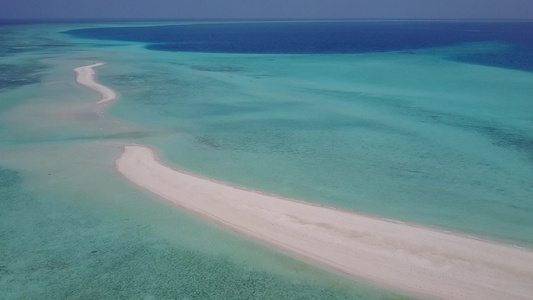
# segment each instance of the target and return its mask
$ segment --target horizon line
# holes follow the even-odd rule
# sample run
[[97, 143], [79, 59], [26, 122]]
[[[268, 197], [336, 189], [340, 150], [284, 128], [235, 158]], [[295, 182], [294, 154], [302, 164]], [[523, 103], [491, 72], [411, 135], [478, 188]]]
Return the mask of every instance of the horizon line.
[[363, 22], [380, 21], [393, 21], [414, 22], [418, 21], [429, 22], [513, 22], [533, 22], [533, 19], [507, 18], [456, 18], [452, 19], [446, 18], [61, 18], [43, 17], [41, 18], [9, 18], [0, 20], [0, 24], [27, 24], [50, 23], [80, 23], [103, 22], [111, 22], [115, 23], [130, 22], [203, 22], [256, 22], [283, 21], [289, 22], [294, 21], [359, 21]]

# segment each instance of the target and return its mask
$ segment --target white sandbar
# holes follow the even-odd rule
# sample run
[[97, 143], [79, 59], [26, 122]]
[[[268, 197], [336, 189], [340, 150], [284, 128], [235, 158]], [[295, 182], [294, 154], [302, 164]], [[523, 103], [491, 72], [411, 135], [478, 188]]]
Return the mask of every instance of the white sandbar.
[[[533, 250], [482, 240], [476, 238], [354, 213], [333, 208], [260, 193], [199, 177], [165, 166], [156, 157], [151, 149], [143, 146], [125, 146], [125, 151], [115, 162], [116, 169], [133, 183], [203, 218], [298, 256], [352, 276], [412, 293], [446, 299], [533, 299]], [[103, 98], [97, 103], [107, 103], [116, 99], [117, 95], [114, 91], [94, 81], [94, 68], [103, 64], [102, 63], [76, 68], [77, 82], [99, 92]]]
[[159, 162], [150, 147], [136, 146], [125, 146], [125, 151], [116, 162], [116, 169], [133, 183], [199, 216], [261, 241], [356, 277], [365, 279], [404, 291], [446, 299], [533, 299], [533, 252], [529, 250], [432, 229], [362, 215], [336, 209], [259, 193], [188, 174], [165, 166]]
[[96, 63], [94, 64], [80, 67], [73, 69], [76, 73], [76, 80], [78, 83], [98, 92], [102, 97], [97, 104], [108, 104], [117, 99], [117, 95], [115, 91], [106, 86], [102, 85], [95, 81], [95, 73], [94, 68], [105, 64], [103, 63]]

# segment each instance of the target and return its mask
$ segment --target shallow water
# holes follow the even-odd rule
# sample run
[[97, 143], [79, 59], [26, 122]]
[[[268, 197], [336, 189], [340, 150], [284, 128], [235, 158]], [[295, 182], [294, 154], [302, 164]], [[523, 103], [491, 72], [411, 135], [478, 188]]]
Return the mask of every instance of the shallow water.
[[[132, 54], [133, 58], [122, 57], [129, 69], [103, 72], [101, 78], [123, 93], [124, 99], [109, 109], [112, 114], [154, 130], [154, 139], [147, 142], [161, 150], [166, 158], [182, 168], [224, 181], [283, 195], [351, 209], [367, 213], [466, 232], [522, 245], [531, 245], [532, 220], [529, 216], [533, 210], [531, 181], [533, 177], [532, 158], [533, 107], [530, 103], [533, 92], [533, 73], [453, 62], [426, 54], [413, 55], [396, 53], [349, 55], [255, 55], [177, 53], [161, 54], [151, 61], [136, 65], [131, 64], [140, 54]], [[157, 76], [143, 76], [147, 70], [157, 70]]]
[[[410, 297], [328, 272], [195, 218], [133, 186], [114, 170], [113, 161], [120, 155], [122, 142], [146, 142], [162, 140], [172, 135], [165, 127], [147, 126], [101, 112], [94, 104], [99, 96], [75, 82], [73, 68], [104, 60], [109, 64], [98, 68], [100, 79], [106, 85], [105, 73], [128, 72], [128, 66], [122, 63], [122, 51], [135, 54], [136, 48], [128, 49], [95, 43], [71, 40], [58, 33], [75, 25], [39, 26], [0, 27], [0, 32], [10, 31], [9, 39], [1, 39], [7, 48], [17, 49], [2, 54], [1, 63], [11, 67], [1, 68], [0, 115], [0, 292], [2, 299], [115, 299], [119, 298], [162, 299], [406, 299]], [[123, 100], [127, 91], [119, 91]]]

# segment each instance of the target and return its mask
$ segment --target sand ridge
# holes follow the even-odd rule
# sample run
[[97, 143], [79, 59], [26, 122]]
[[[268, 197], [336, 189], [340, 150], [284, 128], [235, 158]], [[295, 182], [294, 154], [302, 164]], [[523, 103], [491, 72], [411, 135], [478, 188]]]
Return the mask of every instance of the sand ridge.
[[269, 244], [356, 277], [365, 279], [409, 292], [446, 299], [533, 299], [533, 253], [529, 250], [432, 229], [358, 214], [337, 209], [263, 194], [202, 178], [167, 167], [160, 163], [150, 148], [130, 144], [116, 163], [117, 170], [133, 183], [197, 215]]
[[76, 80], [78, 83], [98, 92], [102, 97], [96, 104], [108, 104], [116, 100], [118, 97], [116, 92], [108, 87], [100, 84], [94, 80], [95, 74], [94, 68], [104, 65], [105, 63], [100, 62], [90, 65], [79, 67], [74, 69], [76, 76]]
[[[325, 206], [264, 194], [199, 177], [164, 165], [150, 148], [140, 145], [126, 145], [123, 154], [115, 161], [115, 167], [126, 179], [148, 191], [198, 216], [287, 252], [350, 275], [411, 293], [445, 299], [533, 299], [533, 251], [452, 233], [364, 215]], [[94, 64], [76, 73], [82, 78], [80, 83], [87, 86], [102, 86], [94, 82]]]

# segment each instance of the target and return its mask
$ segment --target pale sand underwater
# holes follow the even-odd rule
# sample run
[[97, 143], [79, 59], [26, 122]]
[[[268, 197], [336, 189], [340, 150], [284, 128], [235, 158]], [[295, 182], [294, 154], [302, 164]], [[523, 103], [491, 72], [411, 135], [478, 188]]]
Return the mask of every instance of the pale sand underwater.
[[[524, 262], [533, 261], [533, 253], [528, 250], [431, 229], [357, 214], [336, 209], [254, 192], [194, 176], [162, 165], [149, 148], [141, 146], [126, 146], [124, 154], [116, 161], [117, 170], [132, 182], [173, 203], [197, 215], [281, 249], [350, 275], [413, 293], [451, 299], [531, 299], [533, 292], [533, 266]], [[76, 69], [77, 82], [100, 93], [103, 97], [98, 103], [107, 103], [116, 99], [116, 92], [95, 82], [93, 68], [102, 64], [94, 64]]]

